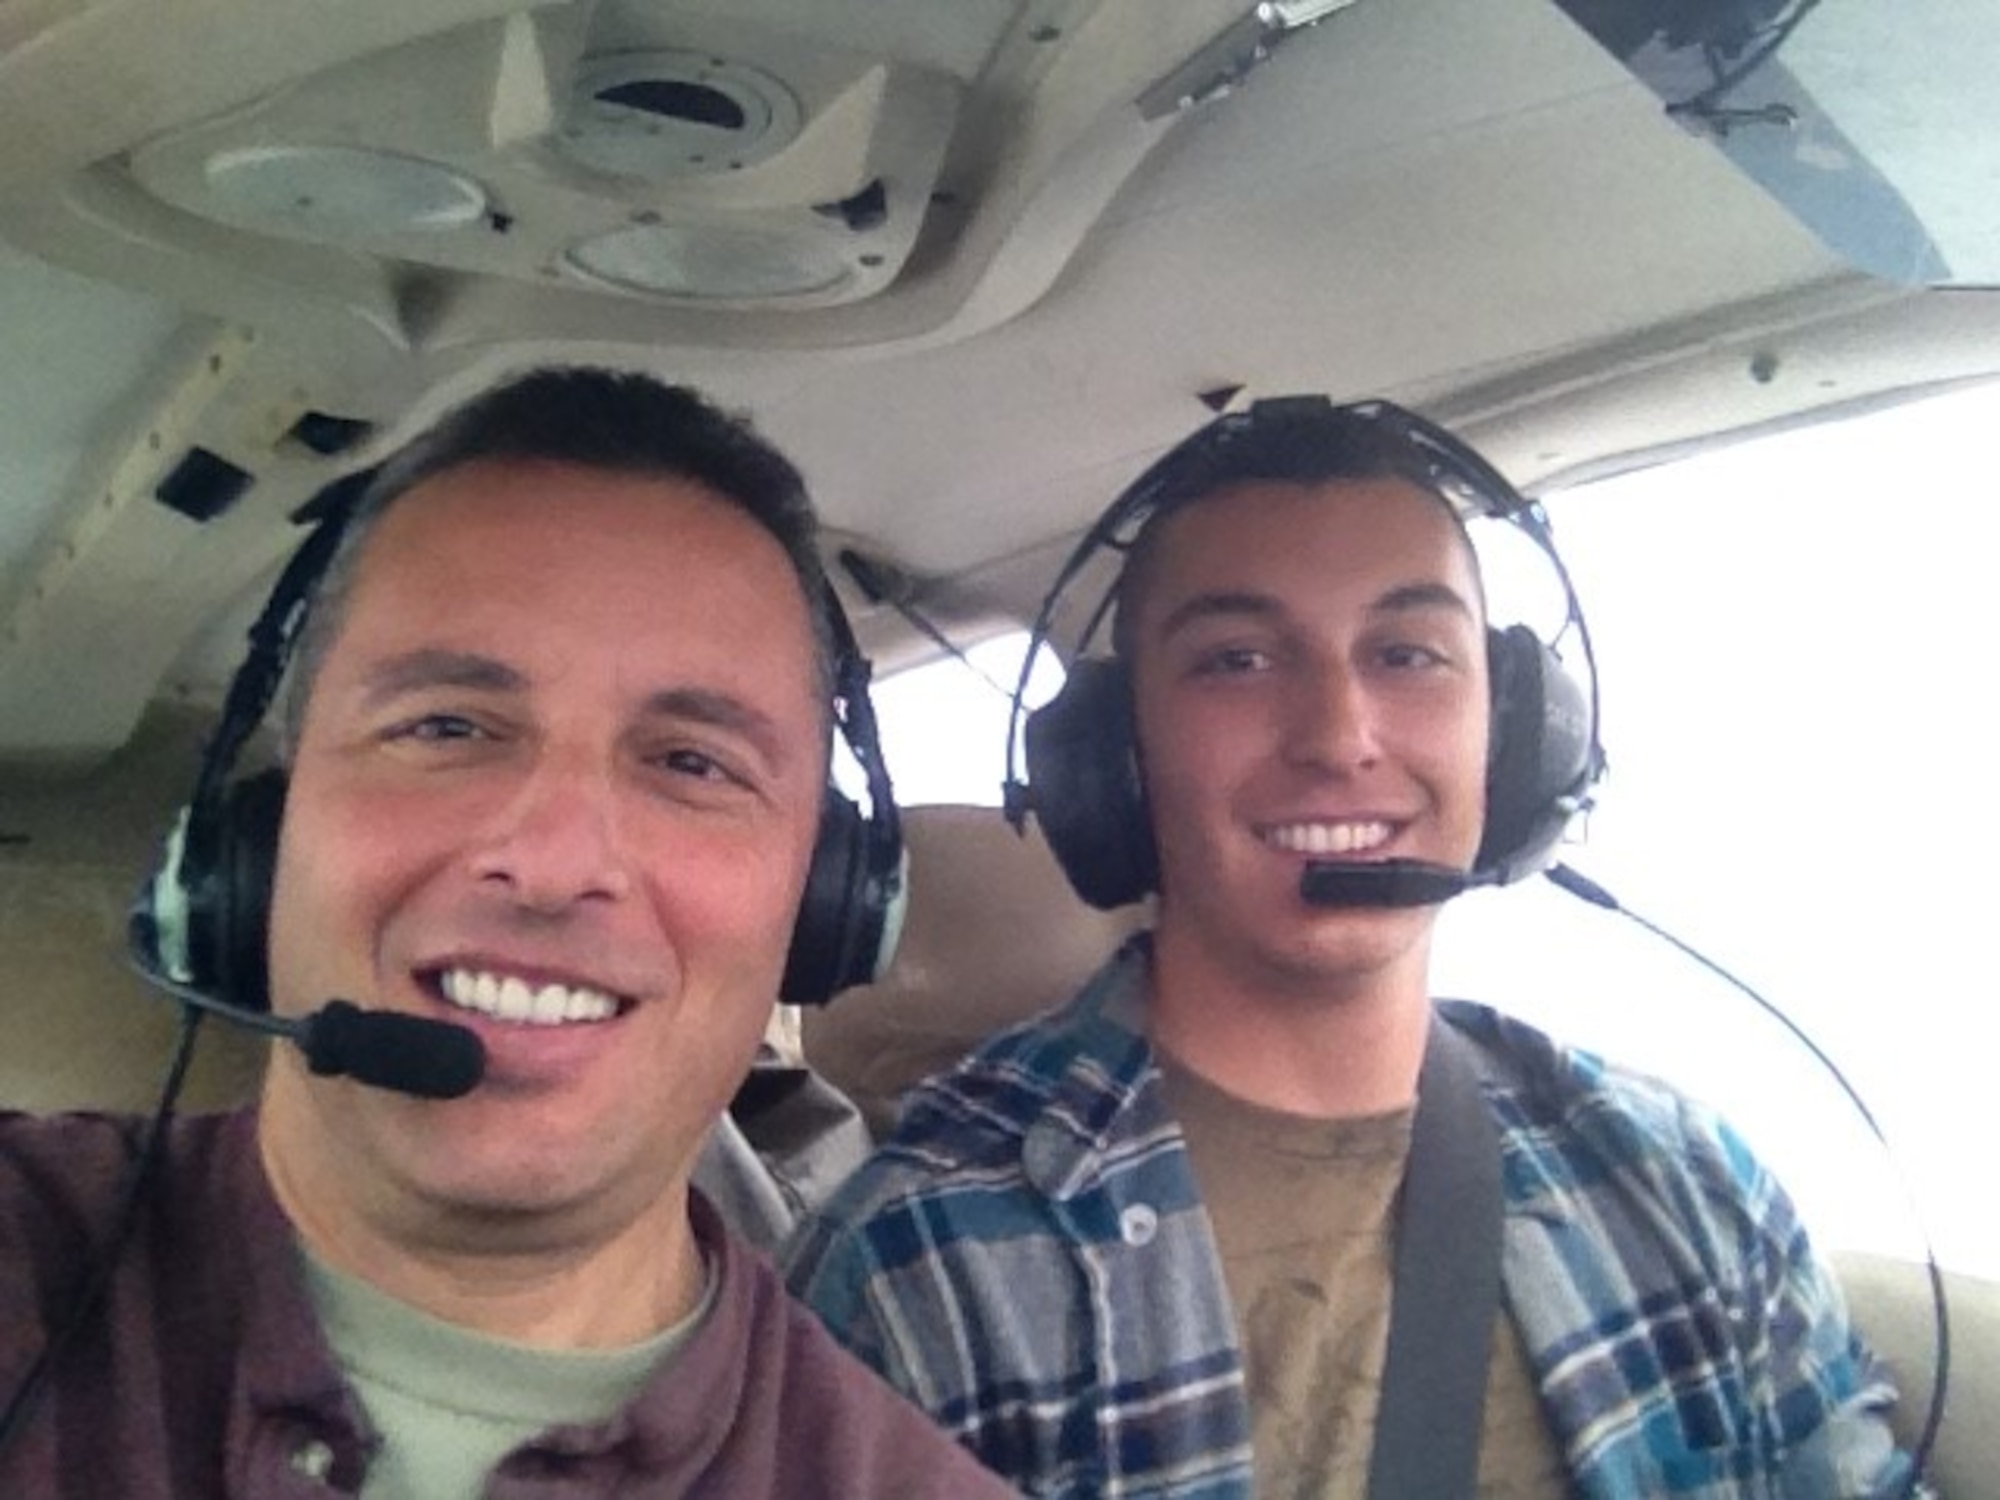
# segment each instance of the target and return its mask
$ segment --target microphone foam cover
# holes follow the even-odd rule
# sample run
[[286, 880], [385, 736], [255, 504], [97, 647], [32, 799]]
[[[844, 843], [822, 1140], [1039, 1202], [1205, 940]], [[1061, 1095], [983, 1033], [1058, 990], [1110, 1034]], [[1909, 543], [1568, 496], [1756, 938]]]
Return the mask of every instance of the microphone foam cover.
[[1301, 875], [1300, 896], [1308, 905], [1327, 907], [1407, 908], [1439, 904], [1489, 881], [1479, 874], [1411, 860], [1391, 860], [1376, 862], [1308, 862]]
[[364, 1010], [344, 1000], [333, 1000], [309, 1018], [300, 1044], [313, 1073], [324, 1076], [347, 1076], [367, 1084], [424, 1098], [453, 1099], [470, 1092], [483, 1076], [486, 1055], [479, 1037], [468, 1028], [396, 1012]]

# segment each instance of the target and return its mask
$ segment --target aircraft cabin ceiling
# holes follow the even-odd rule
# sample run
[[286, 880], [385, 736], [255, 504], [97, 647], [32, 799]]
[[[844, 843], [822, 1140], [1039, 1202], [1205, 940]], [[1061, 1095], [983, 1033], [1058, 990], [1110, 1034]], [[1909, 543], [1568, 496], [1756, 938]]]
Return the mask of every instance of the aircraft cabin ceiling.
[[[1521, 482], [1909, 385], [1992, 373], [2000, 321], [1991, 296], [1866, 273], [1772, 197], [1714, 119], [1697, 129], [1553, 0], [674, 0], [14, 0], [0, 15], [0, 766], [84, 769], [118, 748], [159, 695], [213, 697], [303, 501], [463, 394], [515, 365], [575, 358], [646, 368], [745, 407], [802, 465], [839, 540], [897, 567], [947, 620], [1028, 610], [1062, 546], [1150, 457], [1205, 417], [1204, 392], [1387, 394], [1464, 425]], [[890, 643], [899, 622], [857, 598], [864, 645]]]

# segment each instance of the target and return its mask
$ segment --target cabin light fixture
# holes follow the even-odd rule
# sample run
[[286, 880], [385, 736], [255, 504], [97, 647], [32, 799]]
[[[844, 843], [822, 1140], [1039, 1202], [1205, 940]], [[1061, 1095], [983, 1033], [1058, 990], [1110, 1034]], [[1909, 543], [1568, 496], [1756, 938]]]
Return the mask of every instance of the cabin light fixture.
[[566, 268], [586, 280], [624, 292], [712, 301], [745, 301], [807, 296], [836, 289], [854, 273], [848, 261], [822, 240], [783, 232], [687, 225], [651, 224], [627, 226], [579, 243], [565, 254]]
[[295, 232], [384, 233], [451, 231], [484, 220], [488, 207], [487, 191], [474, 179], [437, 163], [396, 153], [342, 145], [273, 145], [224, 150], [209, 157], [202, 168], [206, 184], [216, 200], [241, 217], [283, 226]]

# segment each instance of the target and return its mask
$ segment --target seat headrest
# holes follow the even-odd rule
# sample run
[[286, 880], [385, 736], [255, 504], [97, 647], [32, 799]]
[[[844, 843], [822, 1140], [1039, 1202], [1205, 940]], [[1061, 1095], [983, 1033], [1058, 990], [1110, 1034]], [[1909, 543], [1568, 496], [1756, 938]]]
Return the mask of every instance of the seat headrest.
[[847, 991], [830, 1005], [803, 1015], [804, 1053], [809, 1064], [854, 1098], [878, 1137], [890, 1126], [904, 1091], [923, 1078], [946, 1069], [989, 1036], [1068, 999], [1146, 915], [1142, 904], [1107, 913], [1090, 908], [1075, 895], [1037, 830], [1017, 833], [995, 807], [915, 806], [902, 813], [909, 858], [909, 900], [898, 954], [883, 981]]

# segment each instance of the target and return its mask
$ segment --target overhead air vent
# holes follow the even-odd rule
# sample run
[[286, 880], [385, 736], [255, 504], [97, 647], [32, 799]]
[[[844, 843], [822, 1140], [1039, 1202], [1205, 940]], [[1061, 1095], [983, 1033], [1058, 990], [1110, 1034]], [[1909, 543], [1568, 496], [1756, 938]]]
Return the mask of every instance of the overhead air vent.
[[290, 430], [290, 436], [313, 453], [325, 457], [334, 457], [346, 452], [372, 435], [375, 429], [374, 422], [363, 419], [345, 417], [308, 408], [297, 418]]
[[208, 522], [231, 508], [251, 486], [253, 479], [250, 473], [205, 447], [197, 445], [191, 448], [155, 488], [155, 498], [163, 505], [196, 522]]
[[739, 170], [774, 155], [797, 138], [802, 116], [796, 98], [779, 80], [755, 68], [713, 56], [667, 51], [609, 56], [587, 62], [577, 80], [572, 106], [555, 139], [556, 148], [581, 165], [615, 176], [649, 182]]
[[739, 102], [709, 84], [676, 79], [644, 78], [599, 90], [593, 97], [597, 105], [629, 109], [660, 119], [673, 120], [725, 131], [742, 132], [748, 122]]
[[[282, 24], [260, 0], [126, 0], [86, 7], [99, 27], [33, 26], [0, 63], [0, 239], [65, 267], [257, 328], [282, 328], [303, 347], [418, 356], [505, 341], [756, 348], [848, 348], [962, 338], [1013, 316], [1045, 293], [1116, 191], [1171, 126], [1133, 110], [1133, 101], [1240, 17], [1245, 0], [1035, 0], [806, 5], [797, 0], [596, 0], [587, 6], [442, 0], [438, 4], [284, 5]], [[1276, 15], [1337, 0], [1273, 0]], [[248, 38], [244, 46], [196, 46], [209, 35]], [[57, 103], [76, 131], [49, 130]]]

